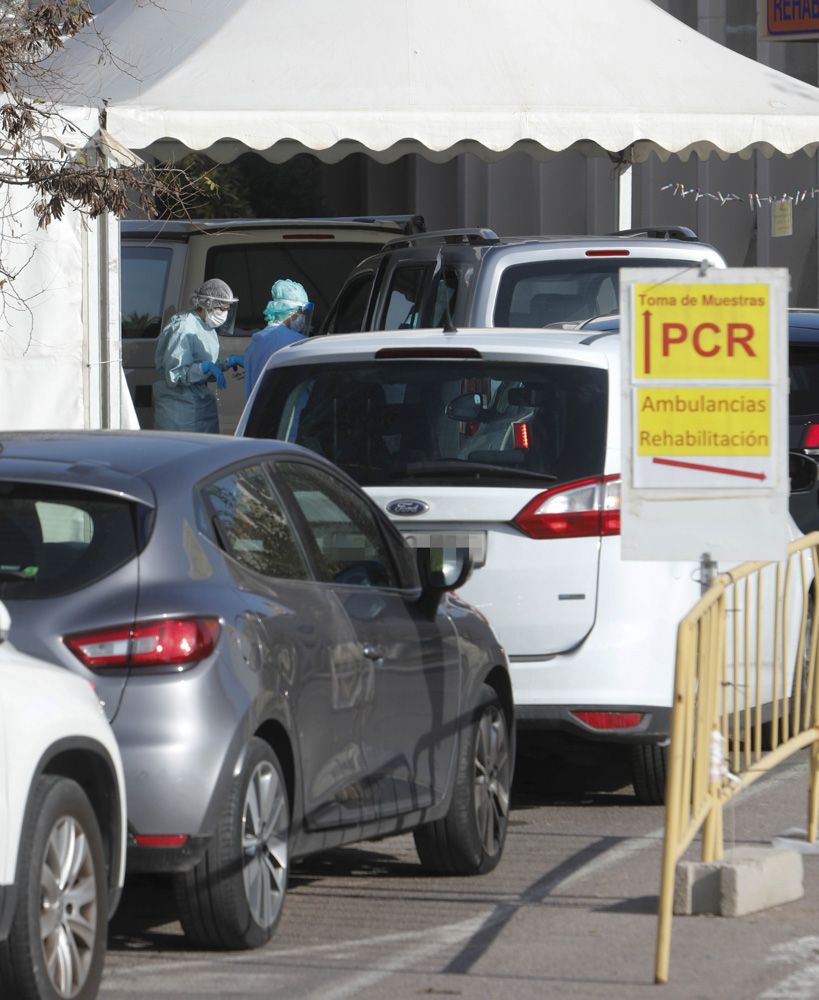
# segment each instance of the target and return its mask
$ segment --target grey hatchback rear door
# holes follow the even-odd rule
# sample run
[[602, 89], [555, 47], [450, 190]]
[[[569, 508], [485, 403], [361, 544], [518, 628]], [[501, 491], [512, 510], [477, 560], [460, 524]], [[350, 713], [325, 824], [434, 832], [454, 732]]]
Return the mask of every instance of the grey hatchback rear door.
[[[417, 594], [401, 588], [400, 561], [392, 547], [391, 530], [368, 499], [326, 470], [307, 463], [281, 462], [276, 466], [313, 537], [313, 558], [319, 575], [344, 609], [357, 637], [357, 648], [371, 694], [364, 720], [364, 749], [368, 782], [363, 790], [362, 819], [376, 819], [427, 807], [441, 799], [448, 787], [456, 744], [457, 720], [461, 707], [461, 669], [457, 634], [449, 618], [441, 612], [431, 619], [418, 607]], [[340, 684], [339, 698], [351, 695]]]

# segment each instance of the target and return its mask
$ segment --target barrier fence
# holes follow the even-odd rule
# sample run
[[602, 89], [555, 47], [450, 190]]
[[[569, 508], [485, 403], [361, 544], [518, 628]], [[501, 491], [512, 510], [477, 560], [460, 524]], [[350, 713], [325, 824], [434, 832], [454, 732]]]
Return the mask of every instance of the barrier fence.
[[749, 562], [716, 577], [707, 591], [679, 625], [666, 794], [665, 831], [658, 916], [655, 974], [656, 983], [668, 982], [676, 866], [701, 830], [701, 861], [717, 862], [723, 859], [723, 808], [741, 791], [801, 749], [810, 748], [807, 838], [816, 841], [819, 818], [819, 672], [817, 668], [818, 629], [814, 612], [814, 578], [819, 576], [819, 531], [789, 544], [786, 560], [778, 563]]

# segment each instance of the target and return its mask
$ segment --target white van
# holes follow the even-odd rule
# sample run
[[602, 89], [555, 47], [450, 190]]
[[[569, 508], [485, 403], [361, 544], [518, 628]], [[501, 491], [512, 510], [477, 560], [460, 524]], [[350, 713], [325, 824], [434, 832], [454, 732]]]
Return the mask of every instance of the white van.
[[700, 596], [697, 563], [623, 561], [620, 544], [620, 346], [617, 331], [508, 329], [389, 331], [316, 338], [282, 349], [271, 358], [240, 421], [237, 434], [281, 438], [321, 452], [356, 479], [416, 545], [447, 551], [469, 549], [475, 569], [460, 593], [487, 616], [510, 657], [518, 728], [586, 741], [626, 744], [637, 798], [650, 804], [663, 802], [677, 624]]

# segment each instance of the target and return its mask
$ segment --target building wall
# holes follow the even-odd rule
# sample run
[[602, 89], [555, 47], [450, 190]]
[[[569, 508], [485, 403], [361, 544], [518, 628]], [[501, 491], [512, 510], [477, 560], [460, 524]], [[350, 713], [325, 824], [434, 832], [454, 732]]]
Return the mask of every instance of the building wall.
[[[418, 156], [405, 156], [392, 165], [380, 165], [361, 154], [324, 168], [323, 201], [328, 215], [418, 212], [425, 216], [428, 228], [486, 226], [501, 234], [611, 233], [616, 227], [616, 176], [608, 158], [585, 158], [571, 151], [541, 162], [525, 154], [512, 154], [492, 164], [467, 154], [443, 164], [433, 164]], [[717, 246], [732, 266], [785, 266], [791, 270], [791, 304], [819, 307], [819, 262], [817, 258], [819, 199], [810, 197], [793, 208], [793, 236], [771, 238], [770, 205], [749, 207], [749, 195], [774, 196], [819, 188], [819, 160], [800, 153], [791, 157], [754, 155], [747, 161], [739, 157], [660, 161], [656, 156], [632, 169], [633, 225], [684, 224], [694, 229], [701, 237]], [[746, 0], [653, 0], [659, 7], [723, 45], [812, 84], [819, 84], [819, 45], [814, 42], [758, 42], [756, 4]], [[738, 194], [744, 201], [722, 203], [706, 195], [721, 192]], [[703, 194], [680, 197], [672, 186], [680, 184]], [[692, 74], [692, 85], [704, 85]]]

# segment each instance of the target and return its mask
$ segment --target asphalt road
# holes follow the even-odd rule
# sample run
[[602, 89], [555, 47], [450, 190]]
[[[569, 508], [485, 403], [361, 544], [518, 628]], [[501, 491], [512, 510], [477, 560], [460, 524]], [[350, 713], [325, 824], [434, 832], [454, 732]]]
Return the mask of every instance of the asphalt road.
[[[167, 883], [145, 879], [130, 881], [111, 931], [101, 998], [302, 998], [312, 1000], [414, 1000], [441, 997], [478, 999], [607, 998], [807, 1000], [819, 997], [819, 855], [804, 856], [805, 896], [799, 901], [737, 919], [703, 916], [673, 918], [670, 984], [656, 987], [653, 980], [663, 809], [636, 805], [619, 758], [574, 770], [550, 755], [523, 755], [516, 773], [510, 830], [504, 858], [496, 871], [482, 878], [438, 879], [422, 875], [410, 835], [333, 851], [295, 865], [281, 923], [267, 949], [241, 953], [194, 952], [186, 948]], [[725, 816], [726, 844], [766, 844], [790, 828], [805, 826], [807, 768], [804, 754], [746, 790]]]

